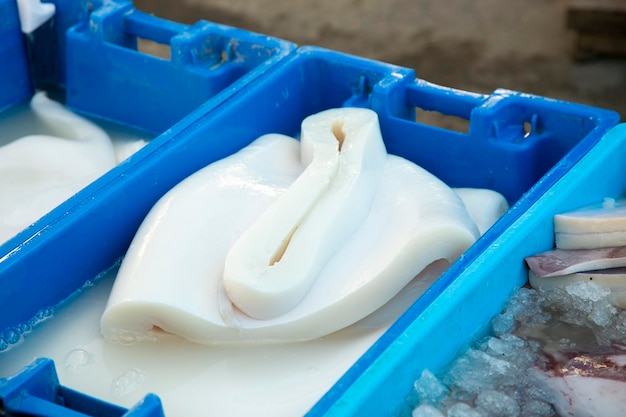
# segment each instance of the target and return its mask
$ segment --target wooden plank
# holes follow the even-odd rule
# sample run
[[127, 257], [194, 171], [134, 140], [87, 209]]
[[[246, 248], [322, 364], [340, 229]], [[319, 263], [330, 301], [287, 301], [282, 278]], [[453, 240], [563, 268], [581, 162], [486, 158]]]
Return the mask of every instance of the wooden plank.
[[626, 0], [584, 1], [579, 0], [574, 2], [568, 7], [567, 14], [567, 27], [580, 32], [602, 33], [607, 34], [626, 35]]
[[600, 55], [605, 56], [626, 57], [626, 36], [619, 37], [615, 36], [591, 33], [580, 33], [577, 35], [576, 48], [576, 58], [584, 60], [585, 59]]

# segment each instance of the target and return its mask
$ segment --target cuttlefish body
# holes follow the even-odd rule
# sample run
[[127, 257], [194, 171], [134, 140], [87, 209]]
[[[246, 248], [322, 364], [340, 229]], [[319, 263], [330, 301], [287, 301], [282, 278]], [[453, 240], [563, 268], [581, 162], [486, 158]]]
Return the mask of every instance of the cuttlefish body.
[[536, 372], [535, 375], [547, 391], [559, 415], [573, 417], [610, 417], [622, 415], [626, 409], [626, 354], [621, 350], [611, 352], [561, 354], [558, 360], [554, 360], [548, 365], [549, 369], [543, 372]]
[[244, 149], [193, 174], [170, 191], [152, 209], [138, 231], [121, 266], [101, 322], [101, 331], [108, 340], [119, 340], [129, 335], [136, 339], [170, 333], [201, 343], [276, 342], [309, 340], [323, 336], [357, 322], [385, 304], [432, 262], [443, 260], [454, 262], [480, 235], [461, 199], [440, 180], [411, 162], [386, 153], [375, 113], [366, 109], [331, 109], [304, 119], [300, 141], [281, 135], [265, 135]]
[[30, 105], [33, 112], [46, 126], [52, 135], [31, 135], [17, 139], [0, 148], [0, 238], [0, 243], [7, 240], [116, 165], [114, 149], [109, 136], [99, 127], [66, 109], [60, 104], [47, 98], [45, 93], [36, 93], [32, 99]]

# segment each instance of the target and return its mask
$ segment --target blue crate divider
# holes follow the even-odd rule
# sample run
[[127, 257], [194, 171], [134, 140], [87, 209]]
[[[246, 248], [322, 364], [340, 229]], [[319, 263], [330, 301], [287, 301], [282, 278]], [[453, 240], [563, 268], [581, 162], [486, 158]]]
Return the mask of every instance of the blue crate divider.
[[0, 111], [19, 103], [29, 98], [32, 94], [32, 86], [28, 63], [25, 40], [22, 35], [19, 17], [17, 9], [17, 4], [15, 0], [0, 0]]
[[[537, 199], [595, 145], [619, 119], [615, 112], [501, 90], [488, 95], [459, 91], [416, 80], [414, 72], [405, 68], [314, 47], [305, 47], [292, 54], [217, 106], [202, 105], [194, 114], [198, 117], [184, 119], [140, 151], [140, 155], [115, 168], [36, 224], [31, 234], [0, 260], [0, 286], [6, 290], [0, 294], [0, 302], [10, 314], [0, 315], [0, 329], [11, 328], [33, 317], [38, 310], [53, 306], [112, 265], [124, 253], [138, 226], [157, 199], [178, 182], [204, 166], [235, 152], [265, 133], [298, 134], [301, 122], [306, 116], [332, 107], [365, 105], [378, 113], [385, 142], [389, 150], [422, 165], [455, 186], [492, 187], [505, 194], [514, 207], [457, 262], [410, 310], [414, 314], [427, 307], [468, 268], [474, 268], [475, 262], [513, 222], [532, 208]], [[414, 122], [416, 106], [470, 119], [469, 134], [462, 134]], [[373, 360], [384, 340], [374, 345], [369, 357], [357, 363], [347, 376], [312, 410], [313, 415], [322, 414], [349, 389], [358, 374]], [[536, 128], [526, 137], [525, 122]], [[533, 159], [533, 150], [550, 156]], [[492, 158], [486, 158], [481, 152], [491, 152]]]
[[502, 311], [508, 298], [527, 282], [527, 269], [523, 258], [554, 248], [553, 215], [602, 201], [606, 197], [618, 197], [626, 194], [626, 174], [622, 166], [626, 156], [626, 124], [620, 124], [606, 133], [596, 145], [576, 163], [505, 231], [495, 238], [487, 248], [465, 269], [458, 272], [455, 281], [433, 300], [420, 299], [376, 342], [308, 414], [312, 416], [352, 416], [409, 415], [413, 406], [410, 402], [414, 382], [425, 368], [437, 372], [450, 362], [459, 352], [468, 347], [477, 339], [485, 335], [491, 320]]
[[130, 410], [99, 400], [63, 386], [59, 382], [53, 361], [45, 358], [38, 358], [15, 375], [7, 378], [0, 378], [0, 411], [4, 417], [36, 416], [59, 417], [165, 417], [159, 398], [152, 394], [146, 395], [143, 400]]

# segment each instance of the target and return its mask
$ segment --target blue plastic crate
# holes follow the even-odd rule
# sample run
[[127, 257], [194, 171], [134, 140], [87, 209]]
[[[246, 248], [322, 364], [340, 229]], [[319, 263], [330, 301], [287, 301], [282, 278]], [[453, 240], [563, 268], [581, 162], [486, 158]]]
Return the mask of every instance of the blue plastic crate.
[[42, 358], [35, 360], [16, 375], [5, 379], [0, 379], [0, 410], [3, 416], [9, 417], [32, 416], [63, 417], [164, 417], [163, 410], [159, 398], [152, 394], [146, 395], [144, 399], [131, 410], [107, 403], [60, 385], [53, 361]]
[[[265, 133], [298, 134], [301, 121], [307, 116], [325, 109], [342, 106], [365, 106], [377, 111], [388, 150], [420, 164], [454, 187], [488, 187], [503, 193], [514, 206], [435, 284], [311, 411], [311, 415], [321, 415], [331, 409], [352, 416], [352, 408], [341, 409], [342, 400], [356, 391], [355, 406], [373, 416], [375, 408], [367, 408], [358, 387], [358, 376], [371, 364], [393, 373], [398, 364], [376, 360], [395, 338], [404, 338], [395, 330], [408, 324], [433, 302], [438, 302], [460, 282], [459, 277], [479, 267], [483, 254], [496, 249], [492, 245], [520, 218], [532, 212], [536, 201], [583, 157], [618, 120], [616, 113], [591, 107], [502, 90], [486, 95], [465, 92], [434, 85], [415, 78], [413, 70], [313, 47], [306, 47], [289, 56], [217, 106], [202, 105], [194, 114], [198, 117], [178, 124], [156, 139], [137, 156], [112, 170], [37, 224], [36, 231], [0, 260], [0, 302], [10, 314], [0, 316], [0, 329], [10, 328], [30, 318], [40, 309], [54, 305], [110, 266], [123, 255], [138, 226], [157, 199], [178, 182], [205, 165], [235, 152]], [[414, 122], [416, 107], [469, 119], [469, 134], [459, 133]], [[393, 392], [398, 385], [394, 383], [380, 390]]]
[[[207, 21], [200, 21], [191, 26], [162, 19], [135, 9], [131, 1], [123, 0], [91, 1], [65, 0], [53, 0], [57, 11], [52, 19], [27, 37], [34, 87], [49, 90], [62, 89], [67, 105], [81, 113], [108, 120], [155, 134], [160, 134], [182, 118], [211, 98], [223, 99], [275, 64], [295, 49], [295, 44], [283, 40]], [[170, 60], [138, 52], [138, 40], [146, 40], [169, 46]]]
[[19, 19], [17, 17], [17, 2], [4, 0], [0, 2], [0, 43], [0, 111], [25, 100], [32, 94], [31, 83], [29, 75], [28, 59], [24, 40], [21, 32]]
[[492, 241], [490, 245], [465, 269], [457, 274], [455, 281], [430, 303], [420, 299], [401, 317], [314, 408], [309, 415], [346, 416], [408, 415], [413, 405], [407, 401], [413, 389], [413, 384], [425, 369], [437, 372], [450, 362], [460, 350], [469, 346], [477, 339], [485, 335], [492, 319], [501, 312], [510, 296], [527, 282], [527, 269], [523, 258], [554, 248], [553, 215], [602, 201], [605, 197], [620, 197], [626, 190], [626, 177], [622, 164], [626, 156], [626, 124], [620, 124], [611, 130], [576, 164], [510, 226]]
[[[274, 38], [202, 20], [192, 26], [166, 21], [134, 9], [130, 2], [107, 3], [90, 13], [87, 19], [76, 24], [67, 31], [66, 46], [66, 98], [68, 106], [81, 112], [155, 133], [161, 133], [208, 100], [226, 89], [233, 91], [288, 54], [294, 48], [291, 43]], [[138, 39], [146, 39], [170, 46], [170, 60], [136, 52]]]
[[[110, 179], [134, 168], [142, 157], [188, 128], [193, 121], [224, 102], [236, 92], [271, 68], [295, 50], [295, 44], [274, 38], [204, 21], [191, 26], [170, 22], [135, 10], [131, 2], [121, 0], [95, 1], [57, 0], [55, 17], [27, 36], [22, 35], [15, 0], [0, 0], [0, 84], [0, 110], [22, 103], [29, 99], [35, 89], [46, 89], [53, 95], [65, 100], [67, 105], [82, 114], [154, 134], [157, 138], [131, 158], [133, 162], [107, 179], [93, 183], [7, 242], [0, 246], [0, 268], [4, 277], [0, 279], [0, 304], [10, 309], [23, 289], [21, 282], [35, 284], [39, 280], [29, 281], [42, 271], [49, 278], [55, 276], [59, 284], [47, 289], [41, 288], [41, 297], [35, 296], [20, 304], [25, 306], [2, 316], [0, 330], [27, 320], [41, 307], [55, 305], [83, 284], [88, 276], [111, 265], [111, 256], [120, 257], [128, 243], [129, 238], [105, 241], [93, 250], [102, 252], [103, 263], [94, 259], [94, 267], [78, 268], [63, 261], [50, 251], [52, 239], [41, 237], [55, 235], [67, 226], [54, 226], [59, 222], [78, 222], [85, 205], [89, 206], [101, 187], [108, 187]], [[136, 51], [138, 37], [170, 45], [173, 56], [170, 61]], [[153, 184], [143, 184], [150, 189], [140, 192], [147, 206], [152, 203], [174, 182], [155, 179]], [[42, 268], [40, 272], [30, 269], [35, 265], [21, 258], [27, 251]], [[135, 228], [138, 220], [130, 211], [129, 223]], [[86, 226], [82, 233], [88, 234], [93, 224]], [[140, 205], [140, 216], [145, 214], [145, 206]], [[114, 204], [106, 210], [117, 210]], [[126, 230], [122, 220], [121, 230]]]

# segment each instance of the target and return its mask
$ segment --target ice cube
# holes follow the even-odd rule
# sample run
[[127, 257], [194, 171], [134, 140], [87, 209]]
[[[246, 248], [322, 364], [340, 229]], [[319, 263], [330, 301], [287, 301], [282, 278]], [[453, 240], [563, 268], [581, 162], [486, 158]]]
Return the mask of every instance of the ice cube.
[[550, 417], [555, 415], [555, 412], [552, 406], [546, 402], [534, 399], [530, 399], [523, 402], [522, 407], [522, 415], [526, 417]]
[[436, 408], [430, 405], [426, 404], [422, 404], [415, 408], [412, 413], [412, 417], [446, 417], [443, 413]]
[[437, 404], [449, 393], [449, 389], [431, 372], [426, 368], [422, 373], [419, 379], [415, 381], [414, 386], [420, 403]]
[[494, 390], [484, 390], [479, 393], [475, 401], [477, 408], [484, 410], [486, 415], [496, 417], [516, 417], [520, 415], [520, 407], [517, 402], [517, 401], [502, 392]]
[[507, 360], [494, 357], [482, 351], [474, 349], [469, 349], [466, 353], [457, 359], [442, 382], [454, 386], [471, 393], [477, 393], [483, 389], [488, 388], [494, 389], [499, 383], [503, 377], [515, 372], [515, 368]]
[[610, 290], [606, 288], [603, 288], [596, 284], [591, 282], [590, 283], [582, 282], [576, 282], [565, 287], [567, 293], [582, 300], [595, 302], [600, 300], [604, 298], [609, 294], [610, 294]]
[[516, 323], [513, 311], [505, 310], [504, 312], [494, 318], [492, 322], [492, 327], [494, 334], [498, 336], [509, 333], [515, 330]]
[[447, 411], [447, 417], [487, 417], [487, 415], [482, 413], [478, 410], [473, 408], [467, 404], [463, 403], [457, 403], [450, 407]]

